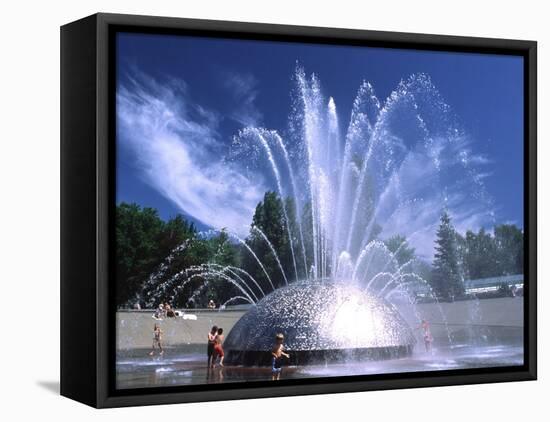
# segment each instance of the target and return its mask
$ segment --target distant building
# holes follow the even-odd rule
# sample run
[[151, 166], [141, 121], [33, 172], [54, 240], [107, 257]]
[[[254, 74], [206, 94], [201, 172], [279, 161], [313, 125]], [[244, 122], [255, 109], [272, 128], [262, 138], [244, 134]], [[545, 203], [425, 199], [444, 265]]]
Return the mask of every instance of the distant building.
[[512, 289], [513, 285], [517, 289], [523, 289], [524, 278], [524, 274], [518, 274], [514, 275], [510, 275], [486, 278], [470, 280], [465, 280], [464, 283], [465, 289], [467, 294], [478, 293], [484, 293], [497, 291], [504, 285]]
[[[515, 291], [519, 291], [523, 289], [524, 278], [524, 274], [518, 274], [514, 275], [510, 275], [477, 279], [469, 280], [464, 280], [465, 294], [477, 294], [497, 292], [504, 286]], [[432, 291], [427, 283], [416, 282], [409, 285], [409, 291], [414, 293], [415, 296], [419, 299], [433, 299]]]

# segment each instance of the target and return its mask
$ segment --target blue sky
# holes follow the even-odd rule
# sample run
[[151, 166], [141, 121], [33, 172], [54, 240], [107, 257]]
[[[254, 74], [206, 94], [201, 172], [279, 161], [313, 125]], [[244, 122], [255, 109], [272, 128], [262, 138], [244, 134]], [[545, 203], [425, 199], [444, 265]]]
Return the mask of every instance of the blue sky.
[[[472, 156], [483, 158], [484, 187], [492, 199], [496, 223], [513, 222], [523, 227], [523, 62], [521, 57], [289, 43], [141, 34], [119, 34], [117, 42], [118, 59], [117, 92], [118, 121], [117, 144], [117, 202], [126, 201], [157, 208], [164, 219], [181, 212], [205, 228], [221, 218], [221, 226], [248, 222], [251, 210], [266, 187], [243, 176], [237, 168], [228, 169], [220, 160], [227, 152], [233, 136], [244, 126], [255, 125], [282, 131], [287, 127], [291, 102], [292, 77], [298, 61], [307, 73], [315, 72], [321, 81], [323, 92], [334, 98], [342, 126], [347, 124], [358, 88], [363, 80], [370, 81], [380, 101], [384, 101], [402, 80], [415, 73], [427, 73], [469, 137]], [[162, 144], [150, 151], [150, 142], [162, 137]], [[174, 137], [174, 132], [166, 128], [175, 124], [183, 138]]]

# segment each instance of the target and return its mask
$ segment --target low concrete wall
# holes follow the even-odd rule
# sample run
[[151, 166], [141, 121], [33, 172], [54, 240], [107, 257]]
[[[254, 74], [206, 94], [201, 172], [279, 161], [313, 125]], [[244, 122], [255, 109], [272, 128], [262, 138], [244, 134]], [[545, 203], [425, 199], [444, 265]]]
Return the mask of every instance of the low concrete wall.
[[247, 310], [191, 310], [187, 313], [197, 315], [197, 320], [186, 320], [180, 317], [174, 318], [167, 318], [161, 321], [153, 319], [154, 311], [119, 311], [116, 316], [117, 330], [117, 349], [149, 348], [152, 344], [154, 323], [158, 323], [163, 331], [163, 344], [168, 347], [183, 344], [206, 344], [207, 334], [213, 325], [223, 328], [226, 334]]
[[[422, 331], [418, 327], [418, 319], [424, 319], [430, 322], [435, 343], [446, 344], [450, 335], [454, 342], [468, 341], [521, 342], [523, 333], [523, 299], [519, 298], [501, 298], [438, 304], [433, 303], [417, 305], [416, 312], [410, 311], [404, 315], [421, 342]], [[157, 321], [152, 318], [153, 311], [119, 311], [116, 316], [117, 330], [117, 350], [125, 350], [151, 347], [153, 336], [153, 325], [158, 323], [163, 331], [163, 344], [168, 347], [185, 344], [190, 345], [205, 345], [208, 332], [214, 324], [223, 328], [227, 334], [246, 310], [192, 310], [188, 312], [197, 316], [197, 320], [185, 320], [181, 318], [173, 318]]]
[[[518, 344], [523, 343], [523, 297], [503, 298], [463, 301], [459, 301], [451, 303], [431, 304], [424, 304], [418, 305], [419, 317], [430, 322], [435, 345], [447, 345], [450, 338], [454, 344], [460, 343], [477, 344], [497, 343], [502, 344]], [[418, 330], [417, 334], [420, 344], [422, 341], [422, 330]]]
[[502, 298], [475, 300], [459, 301], [450, 303], [444, 302], [438, 305], [434, 303], [417, 305], [419, 311], [428, 321], [437, 322], [442, 322], [440, 307], [444, 314], [448, 324], [453, 325], [457, 324], [459, 325], [467, 323], [494, 326], [523, 327], [523, 297], [515, 297], [513, 298]]

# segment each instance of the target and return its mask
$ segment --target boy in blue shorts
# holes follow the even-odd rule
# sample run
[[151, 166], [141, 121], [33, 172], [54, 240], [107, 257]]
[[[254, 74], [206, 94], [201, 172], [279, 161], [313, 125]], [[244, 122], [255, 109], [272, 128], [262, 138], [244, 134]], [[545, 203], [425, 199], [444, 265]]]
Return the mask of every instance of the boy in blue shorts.
[[284, 338], [283, 334], [280, 333], [275, 336], [275, 343], [272, 349], [272, 380], [279, 380], [282, 370], [283, 361], [283, 357], [288, 359], [289, 355], [284, 352], [284, 348], [283, 344]]

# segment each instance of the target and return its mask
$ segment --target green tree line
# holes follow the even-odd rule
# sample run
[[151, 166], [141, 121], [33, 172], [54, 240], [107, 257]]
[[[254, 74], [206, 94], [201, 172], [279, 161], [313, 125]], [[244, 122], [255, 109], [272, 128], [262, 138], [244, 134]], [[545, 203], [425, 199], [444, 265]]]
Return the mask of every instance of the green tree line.
[[517, 274], [522, 274], [524, 266], [524, 256], [523, 231], [515, 225], [508, 224], [496, 225], [491, 233], [482, 228], [476, 233], [468, 229], [463, 236], [455, 230], [448, 212], [444, 210], [441, 216], [439, 227], [436, 234], [435, 247], [435, 252], [430, 283], [439, 297], [446, 299], [450, 299], [464, 295], [464, 280], [494, 277]]
[[[239, 265], [239, 252], [230, 241], [227, 233], [223, 232], [209, 238], [200, 237], [195, 226], [180, 215], [174, 217], [166, 221], [162, 220], [155, 209], [140, 206], [136, 204], [120, 203], [116, 209], [116, 299], [119, 306], [131, 307], [138, 303], [142, 306], [148, 305], [149, 301], [154, 306], [161, 302], [169, 301], [175, 306], [181, 307], [187, 305], [187, 300], [204, 280], [199, 277], [192, 283], [188, 283], [187, 288], [174, 295], [174, 289], [183, 281], [181, 277], [175, 277], [183, 269], [208, 262], [223, 265]], [[222, 289], [209, 286], [202, 296], [198, 296], [197, 300], [208, 298], [215, 300], [223, 300], [236, 291], [227, 285]], [[153, 283], [149, 282], [156, 271], [163, 275]], [[185, 248], [177, 248], [183, 244]], [[167, 285], [164, 289], [159, 287]]]
[[[180, 215], [163, 222], [155, 209], [124, 203], [118, 204], [116, 212], [116, 297], [119, 306], [133, 306], [136, 302], [143, 306], [154, 306], [167, 301], [178, 307], [194, 305], [188, 301], [192, 298], [196, 306], [204, 306], [211, 299], [220, 304], [235, 296], [243, 294], [236, 287], [214, 271], [207, 275], [197, 275], [191, 279], [185, 269], [206, 264], [240, 267], [247, 272], [239, 275], [260, 296], [258, 287], [252, 283], [248, 275], [255, 279], [259, 286], [265, 293], [297, 279], [307, 278], [313, 258], [313, 242], [310, 204], [305, 203], [298, 217], [293, 199], [283, 199], [273, 192], [267, 192], [255, 209], [248, 236], [244, 240], [246, 246], [236, 241], [225, 230], [207, 237], [199, 234], [195, 226]], [[438, 297], [447, 299], [462, 296], [464, 292], [464, 280], [523, 273], [523, 231], [514, 225], [496, 225], [491, 233], [481, 229], [477, 232], [469, 230], [463, 236], [456, 231], [447, 212], [443, 210], [436, 235], [434, 260], [430, 263], [418, 257], [415, 250], [403, 236], [397, 235], [384, 240], [387, 248], [394, 253], [399, 266], [410, 262], [413, 271], [428, 282]], [[371, 240], [376, 239], [382, 231], [377, 224]], [[302, 226], [302, 237], [298, 228], [300, 222]], [[273, 248], [277, 252], [278, 260], [273, 253]]]

